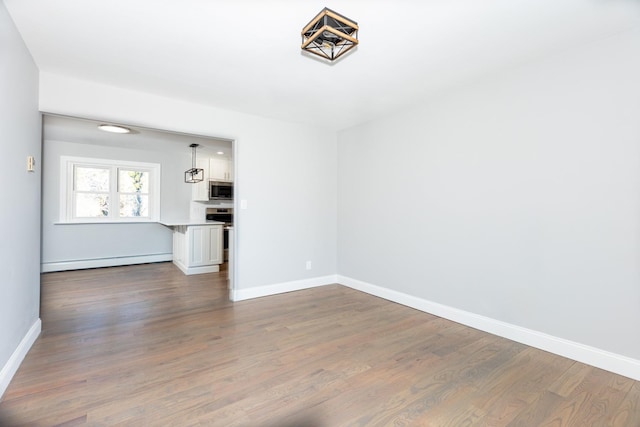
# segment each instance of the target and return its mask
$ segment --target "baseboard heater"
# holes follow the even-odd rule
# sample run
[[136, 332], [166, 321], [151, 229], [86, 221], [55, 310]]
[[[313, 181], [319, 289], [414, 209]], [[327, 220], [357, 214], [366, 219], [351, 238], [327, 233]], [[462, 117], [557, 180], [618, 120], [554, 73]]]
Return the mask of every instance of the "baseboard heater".
[[130, 265], [150, 263], [172, 261], [172, 253], [163, 253], [161, 254], [154, 254], [130, 256], [87, 259], [50, 262], [43, 262], [41, 265], [41, 273], [84, 269], [106, 267]]

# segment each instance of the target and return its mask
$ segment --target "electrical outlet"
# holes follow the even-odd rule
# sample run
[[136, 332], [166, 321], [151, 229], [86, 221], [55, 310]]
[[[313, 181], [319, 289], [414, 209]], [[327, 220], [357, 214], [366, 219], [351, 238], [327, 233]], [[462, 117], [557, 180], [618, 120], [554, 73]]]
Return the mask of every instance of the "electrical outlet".
[[27, 161], [27, 171], [30, 172], [35, 172], [35, 160], [33, 156], [28, 156]]
[[310, 261], [306, 261], [306, 268], [307, 270], [311, 270], [312, 268], [312, 262]]

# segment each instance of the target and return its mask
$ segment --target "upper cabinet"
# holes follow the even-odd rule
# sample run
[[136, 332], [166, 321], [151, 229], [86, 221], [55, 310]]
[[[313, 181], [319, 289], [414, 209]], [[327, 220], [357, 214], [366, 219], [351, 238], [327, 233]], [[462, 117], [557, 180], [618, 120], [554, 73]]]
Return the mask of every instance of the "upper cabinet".
[[222, 158], [210, 158], [209, 161], [209, 180], [220, 181], [233, 181], [233, 163], [231, 160]]
[[202, 202], [209, 201], [209, 180], [218, 181], [233, 182], [233, 161], [228, 159], [220, 158], [200, 158], [196, 160], [196, 167], [204, 169], [204, 180], [198, 183], [192, 184], [192, 200]]

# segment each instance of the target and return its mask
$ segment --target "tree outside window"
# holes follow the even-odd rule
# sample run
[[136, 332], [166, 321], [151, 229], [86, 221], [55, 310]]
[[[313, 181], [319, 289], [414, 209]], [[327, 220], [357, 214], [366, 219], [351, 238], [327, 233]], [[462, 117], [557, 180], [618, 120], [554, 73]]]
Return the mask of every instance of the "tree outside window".
[[120, 217], [148, 217], [149, 197], [149, 172], [146, 171], [126, 170], [119, 169], [118, 174], [119, 212]]
[[62, 156], [62, 180], [68, 183], [65, 187], [68, 191], [63, 191], [61, 203], [61, 220], [65, 222], [153, 221], [158, 219], [159, 203], [159, 173], [160, 165], [154, 164], [94, 159], [73, 158]]
[[79, 218], [83, 217], [96, 218], [109, 216], [110, 173], [110, 169], [106, 168], [75, 166], [75, 172], [74, 184], [75, 190], [75, 203], [74, 216]]

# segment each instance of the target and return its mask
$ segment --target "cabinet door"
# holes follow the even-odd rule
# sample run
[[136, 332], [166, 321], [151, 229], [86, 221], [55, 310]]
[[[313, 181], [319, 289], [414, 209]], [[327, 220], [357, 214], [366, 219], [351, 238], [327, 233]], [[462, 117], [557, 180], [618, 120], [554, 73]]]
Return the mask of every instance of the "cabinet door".
[[209, 256], [208, 251], [209, 253], [209, 239], [206, 227], [190, 226], [188, 229], [188, 235], [187, 239], [188, 243], [187, 253], [188, 259], [188, 267], [193, 267], [207, 265], [207, 260]]
[[218, 264], [222, 264], [224, 255], [223, 250], [223, 229], [221, 225], [214, 226], [208, 226], [209, 244], [208, 259], [208, 263], [213, 265]]
[[227, 177], [228, 181], [233, 181], [234, 179], [234, 173], [233, 162], [232, 160], [228, 160], [226, 161], [227, 173]]
[[209, 201], [209, 178], [210, 168], [209, 159], [196, 159], [196, 167], [204, 169], [204, 181], [193, 184], [187, 184], [192, 186], [192, 201]]
[[224, 181], [233, 181], [232, 165], [231, 161], [223, 158], [211, 158], [209, 166], [211, 176], [210, 177], [211, 180]]
[[222, 225], [213, 225], [209, 226], [188, 226], [188, 267], [194, 267], [221, 264], [223, 255], [222, 240]]

